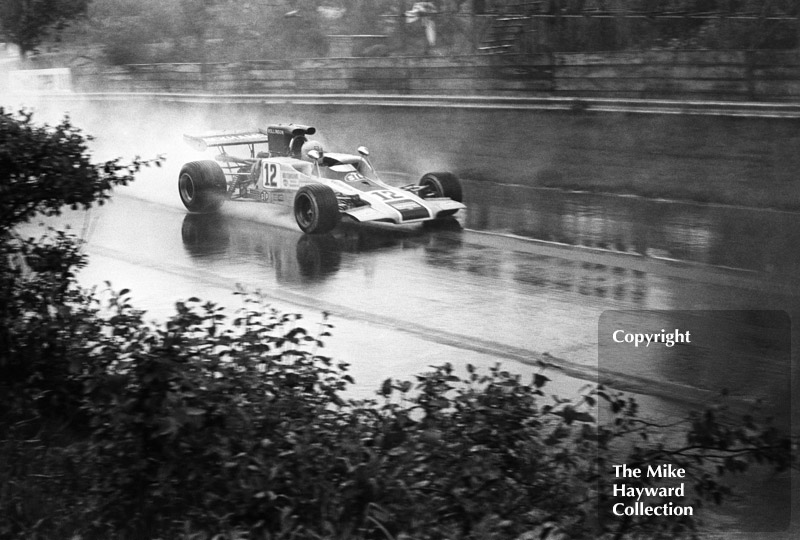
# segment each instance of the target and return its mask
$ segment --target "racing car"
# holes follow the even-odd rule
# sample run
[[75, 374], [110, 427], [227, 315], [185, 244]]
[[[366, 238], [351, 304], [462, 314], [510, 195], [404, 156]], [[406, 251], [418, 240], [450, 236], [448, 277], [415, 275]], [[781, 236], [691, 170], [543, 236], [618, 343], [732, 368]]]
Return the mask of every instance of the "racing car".
[[[326, 152], [320, 143], [308, 138], [316, 133], [315, 127], [293, 124], [275, 124], [255, 131], [214, 133], [202, 135], [184, 135], [185, 141], [196, 150], [203, 151], [212, 146], [221, 152], [213, 159], [186, 163], [180, 171], [178, 185], [180, 198], [189, 212], [208, 213], [217, 211], [225, 200], [270, 203], [293, 208], [295, 220], [302, 231], [311, 234], [331, 231], [345, 215], [358, 222], [416, 223], [442, 219], [453, 215], [464, 208], [461, 182], [449, 172], [433, 172], [423, 175], [418, 184], [395, 187], [383, 182], [370, 162], [368, 148], [360, 146], [355, 154]], [[227, 148], [245, 145], [249, 151], [248, 158], [228, 154]]]

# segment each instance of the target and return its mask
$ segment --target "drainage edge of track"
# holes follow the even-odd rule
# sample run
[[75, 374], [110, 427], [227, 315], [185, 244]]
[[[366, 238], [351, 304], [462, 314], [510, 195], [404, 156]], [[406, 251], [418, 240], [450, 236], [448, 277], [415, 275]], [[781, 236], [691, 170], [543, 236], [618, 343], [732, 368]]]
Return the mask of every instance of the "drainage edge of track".
[[672, 115], [693, 115], [760, 118], [771, 119], [800, 119], [800, 105], [794, 103], [660, 100], [603, 98], [587, 98], [564, 96], [515, 97], [507, 96], [392, 95], [388, 94], [229, 94], [162, 92], [133, 92], [85, 92], [81, 93], [47, 92], [24, 96], [12, 95], [12, 98], [32, 98], [67, 101], [93, 100], [98, 101], [113, 101], [137, 99], [155, 99], [164, 101], [213, 104], [218, 103], [236, 104], [257, 103], [269, 105], [318, 106], [361, 106], [484, 109], [529, 110]]

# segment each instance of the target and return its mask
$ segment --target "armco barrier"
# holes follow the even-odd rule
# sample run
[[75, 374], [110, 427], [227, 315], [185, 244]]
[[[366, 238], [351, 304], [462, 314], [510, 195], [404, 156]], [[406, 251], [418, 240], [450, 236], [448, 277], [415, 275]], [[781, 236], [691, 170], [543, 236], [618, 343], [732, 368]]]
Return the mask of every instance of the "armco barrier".
[[800, 51], [644, 51], [640, 52], [563, 53], [524, 55], [480, 55], [444, 57], [328, 58], [231, 63], [130, 65], [114, 67], [84, 66], [73, 70], [73, 84], [80, 91], [160, 92], [226, 94], [353, 94], [534, 97], [559, 97], [717, 101], [789, 102], [800, 101]]
[[219, 94], [203, 93], [142, 92], [86, 92], [67, 94], [62, 93], [38, 94], [40, 98], [67, 102], [72, 101], [156, 101], [207, 104], [219, 103], [311, 106], [437, 108], [562, 111], [608, 113], [682, 115], [744, 117], [759, 118], [800, 118], [800, 103], [776, 103], [725, 101], [704, 101], [552, 97], [496, 97], [474, 96], [418, 95], [411, 96], [376, 94]]

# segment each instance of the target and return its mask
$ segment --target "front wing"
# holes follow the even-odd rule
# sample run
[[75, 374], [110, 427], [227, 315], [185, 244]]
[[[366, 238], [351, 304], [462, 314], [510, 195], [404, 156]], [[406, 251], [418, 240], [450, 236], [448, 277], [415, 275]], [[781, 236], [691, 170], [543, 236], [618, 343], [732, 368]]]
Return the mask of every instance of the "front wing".
[[453, 215], [458, 211], [465, 208], [463, 204], [448, 198], [434, 198], [423, 200], [421, 205], [416, 202], [414, 207], [393, 206], [389, 205], [383, 208], [378, 208], [374, 206], [364, 206], [347, 209], [342, 213], [360, 222], [374, 221], [389, 222], [397, 224], [404, 223], [411, 223], [427, 221]]

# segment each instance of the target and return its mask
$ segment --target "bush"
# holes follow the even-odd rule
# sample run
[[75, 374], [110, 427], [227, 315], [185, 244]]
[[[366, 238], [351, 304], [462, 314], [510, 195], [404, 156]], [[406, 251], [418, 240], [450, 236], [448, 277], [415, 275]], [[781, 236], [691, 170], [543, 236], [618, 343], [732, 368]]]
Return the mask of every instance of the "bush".
[[133, 175], [145, 162], [137, 159], [129, 165], [123, 165], [116, 159], [97, 165], [92, 163], [88, 151], [87, 144], [91, 137], [87, 137], [66, 118], [56, 126], [38, 126], [34, 124], [30, 112], [9, 113], [0, 107], [0, 200], [0, 233], [7, 235], [13, 227], [30, 219], [37, 214], [57, 215], [64, 206], [87, 208], [95, 203], [102, 204], [110, 195], [110, 191], [116, 186], [125, 185], [133, 179]]
[[[39, 396], [17, 395], [16, 406], [6, 406], [5, 427], [2, 506], [13, 509], [0, 520], [0, 530], [23, 537], [32, 535], [148, 538], [177, 536], [188, 531], [213, 534], [238, 532], [280, 538], [514, 538], [547, 530], [570, 537], [600, 537], [604, 534], [674, 538], [692, 534], [696, 520], [597, 520], [597, 505], [608, 491], [597, 488], [604, 463], [671, 463], [689, 469], [699, 500], [717, 500], [727, 492], [707, 471], [721, 463], [734, 472], [758, 457], [782, 469], [790, 465], [789, 440], [769, 429], [730, 428], [713, 416], [692, 416], [687, 432], [689, 449], [648, 442], [659, 427], [639, 420], [635, 400], [592, 387], [575, 400], [544, 399], [547, 377], [539, 373], [528, 383], [498, 367], [483, 375], [470, 368], [467, 378], [457, 377], [450, 365], [440, 366], [410, 382], [386, 380], [377, 400], [353, 401], [341, 397], [350, 382], [347, 366], [319, 353], [330, 324], [323, 321], [317, 336], [299, 326], [298, 317], [269, 310], [258, 296], [244, 295], [244, 306], [230, 317], [220, 306], [194, 299], [176, 304], [176, 314], [163, 325], [145, 324], [123, 292], [85, 297], [89, 305], [69, 312], [67, 328], [83, 328], [76, 338], [47, 363], [58, 366], [69, 405], [47, 401], [48, 408], [18, 406]], [[598, 400], [606, 404], [613, 420], [600, 424], [594, 415]], [[25, 477], [48, 478], [45, 486], [23, 482]]]

